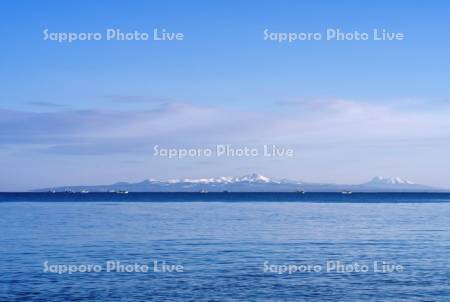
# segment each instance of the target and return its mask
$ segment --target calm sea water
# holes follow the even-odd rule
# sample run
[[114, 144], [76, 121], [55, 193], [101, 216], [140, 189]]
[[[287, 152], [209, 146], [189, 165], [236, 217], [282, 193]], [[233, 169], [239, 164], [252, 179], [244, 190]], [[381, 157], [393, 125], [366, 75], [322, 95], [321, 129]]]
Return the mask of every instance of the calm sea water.
[[[450, 301], [450, 194], [355, 194], [348, 196], [337, 194], [272, 194], [130, 194], [121, 196], [112, 194], [0, 194], [0, 301]], [[106, 261], [118, 261], [129, 266], [150, 267], [148, 272], [127, 272], [107, 271]], [[71, 266], [80, 268], [89, 264], [102, 268], [97, 272], [56, 273], [54, 269]], [[183, 272], [154, 272], [153, 261], [182, 267]], [[373, 262], [389, 264], [387, 268], [402, 267], [404, 271], [380, 272], [373, 270]], [[284, 264], [291, 268], [322, 267], [320, 271], [283, 272]], [[346, 267], [345, 271], [328, 270], [327, 265], [338, 262]], [[368, 271], [346, 271], [357, 266], [368, 267]]]

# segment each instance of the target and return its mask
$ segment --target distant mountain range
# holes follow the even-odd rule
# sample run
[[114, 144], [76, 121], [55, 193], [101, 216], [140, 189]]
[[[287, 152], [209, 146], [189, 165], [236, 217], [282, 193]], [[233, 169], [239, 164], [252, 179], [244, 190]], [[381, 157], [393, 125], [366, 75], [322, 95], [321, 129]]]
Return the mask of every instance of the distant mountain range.
[[414, 183], [397, 177], [393, 178], [389, 178], [377, 176], [365, 183], [352, 185], [338, 184], [316, 183], [297, 181], [285, 179], [272, 179], [255, 173], [239, 177], [226, 177], [191, 179], [178, 179], [163, 181], [151, 179], [136, 183], [120, 182], [109, 185], [104, 185], [68, 186], [53, 188], [48, 188], [33, 190], [36, 192], [54, 191], [59, 192], [69, 191], [76, 192], [117, 192], [121, 191], [138, 192], [199, 192], [203, 191], [214, 192], [221, 192], [225, 191], [234, 192], [294, 192], [298, 191], [313, 192], [340, 192], [344, 191], [359, 192], [448, 192], [448, 190], [433, 187]]

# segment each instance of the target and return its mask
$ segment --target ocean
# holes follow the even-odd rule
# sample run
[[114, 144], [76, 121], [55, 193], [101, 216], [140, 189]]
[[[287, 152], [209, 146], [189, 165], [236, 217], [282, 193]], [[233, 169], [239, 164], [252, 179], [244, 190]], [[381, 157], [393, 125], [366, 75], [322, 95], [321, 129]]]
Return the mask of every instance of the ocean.
[[356, 193], [349, 195], [337, 193], [138, 193], [120, 194], [92, 193], [86, 194], [0, 193], [0, 301], [450, 301], [450, 194], [404, 193]]

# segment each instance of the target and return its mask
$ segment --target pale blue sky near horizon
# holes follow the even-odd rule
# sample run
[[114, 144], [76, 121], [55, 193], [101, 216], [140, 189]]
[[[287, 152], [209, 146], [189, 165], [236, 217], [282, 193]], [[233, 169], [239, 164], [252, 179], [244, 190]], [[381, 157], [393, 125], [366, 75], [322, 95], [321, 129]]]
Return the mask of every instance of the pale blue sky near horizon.
[[[117, 181], [134, 181], [150, 178], [233, 176], [255, 172], [270, 176], [322, 182], [355, 183], [363, 182], [375, 175], [400, 176], [421, 183], [450, 188], [450, 134], [448, 116], [450, 109], [450, 2], [434, 1], [268, 1], [72, 1], [5, 1], [1, 3], [0, 98], [0, 190], [21, 190], [59, 185], [102, 184]], [[296, 149], [296, 158], [208, 159], [170, 160], [152, 157], [152, 146], [204, 147], [224, 143], [258, 146], [269, 143]], [[323, 32], [328, 28], [338, 28], [344, 31], [371, 32], [374, 28], [405, 33], [405, 41], [303, 41], [279, 43], [262, 39], [265, 28], [275, 32]], [[155, 28], [184, 33], [185, 41], [79, 41], [64, 43], [43, 40], [43, 29], [53, 32], [103, 32], [108, 28], [117, 28], [124, 32], [136, 30], [150, 32]]]

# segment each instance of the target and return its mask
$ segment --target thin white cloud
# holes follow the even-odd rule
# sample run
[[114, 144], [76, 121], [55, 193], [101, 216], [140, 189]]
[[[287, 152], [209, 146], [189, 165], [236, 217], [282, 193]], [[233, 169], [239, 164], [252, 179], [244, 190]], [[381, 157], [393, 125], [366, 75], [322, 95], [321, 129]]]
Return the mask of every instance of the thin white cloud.
[[450, 107], [444, 102], [433, 110], [422, 110], [421, 106], [406, 107], [395, 102], [382, 104], [336, 99], [332, 100], [304, 100], [289, 104], [287, 108], [269, 113], [261, 111], [246, 111], [179, 103], [163, 104], [152, 110], [85, 110], [38, 113], [0, 110], [0, 145], [11, 145], [20, 144], [35, 145], [52, 152], [88, 154], [126, 152], [143, 152], [150, 149], [153, 144], [163, 144], [199, 147], [203, 145], [218, 143], [243, 144], [282, 144], [287, 145], [304, 144], [313, 145], [347, 144], [351, 146], [369, 144], [373, 146], [385, 144], [389, 142], [399, 144], [434, 140], [447, 139], [450, 135]]

